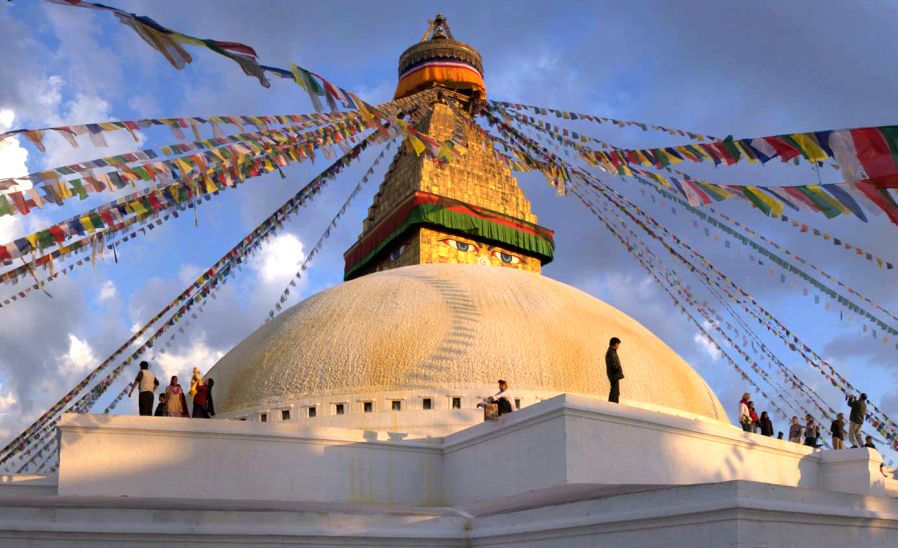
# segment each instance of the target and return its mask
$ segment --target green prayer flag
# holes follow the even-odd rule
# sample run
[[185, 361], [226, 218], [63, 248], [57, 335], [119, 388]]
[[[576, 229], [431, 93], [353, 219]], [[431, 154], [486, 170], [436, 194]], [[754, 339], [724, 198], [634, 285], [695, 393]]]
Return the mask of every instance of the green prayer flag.
[[87, 192], [86, 192], [80, 179], [74, 179], [69, 182], [73, 189], [78, 195], [81, 200], [84, 200], [88, 198]]

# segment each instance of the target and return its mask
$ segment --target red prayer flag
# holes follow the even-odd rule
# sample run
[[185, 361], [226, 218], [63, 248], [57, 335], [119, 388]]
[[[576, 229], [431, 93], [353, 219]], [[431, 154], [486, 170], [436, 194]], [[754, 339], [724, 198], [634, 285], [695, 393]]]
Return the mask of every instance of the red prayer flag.
[[58, 225], [49, 226], [48, 230], [54, 240], [58, 244], [62, 244], [65, 239], [65, 234], [62, 230]]
[[19, 191], [6, 195], [10, 197], [21, 214], [24, 215], [28, 214], [30, 210], [28, 203], [21, 191]]
[[[856, 182], [856, 187], [860, 190], [872, 201], [883, 210], [894, 224], [898, 225], [898, 206], [888, 194], [887, 190], [878, 188], [868, 180]], [[861, 250], [857, 250], [859, 255]]]
[[897, 174], [898, 170], [887, 143], [877, 128], [863, 128], [861, 129], [854, 129], [850, 131], [859, 160], [870, 178], [878, 178]]
[[785, 162], [802, 154], [800, 150], [797, 149], [781, 138], [773, 136], [775, 137], [764, 137], [764, 141], [771, 145], [776, 151], [781, 160]]

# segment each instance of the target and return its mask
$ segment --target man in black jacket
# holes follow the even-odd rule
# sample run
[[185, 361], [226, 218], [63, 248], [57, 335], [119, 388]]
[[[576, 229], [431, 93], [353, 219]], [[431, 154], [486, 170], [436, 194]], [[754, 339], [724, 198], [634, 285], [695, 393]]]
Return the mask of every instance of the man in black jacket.
[[620, 393], [619, 382], [624, 376], [620, 361], [617, 354], [617, 350], [621, 343], [620, 339], [613, 337], [610, 341], [608, 349], [605, 356], [606, 368], [606, 372], [611, 386], [609, 396], [609, 402], [619, 403], [619, 395]]

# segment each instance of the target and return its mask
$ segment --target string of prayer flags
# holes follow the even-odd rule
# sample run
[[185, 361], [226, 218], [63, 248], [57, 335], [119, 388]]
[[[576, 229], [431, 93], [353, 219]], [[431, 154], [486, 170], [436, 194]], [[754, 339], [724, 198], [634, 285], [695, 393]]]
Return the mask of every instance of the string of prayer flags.
[[319, 97], [324, 96], [332, 111], [336, 111], [338, 102], [346, 109], [359, 109], [361, 104], [357, 96], [335, 85], [320, 75], [292, 64], [289, 69], [263, 65], [258, 62], [258, 55], [252, 47], [242, 43], [200, 38], [182, 33], [163, 26], [149, 17], [135, 14], [102, 4], [80, 0], [48, 0], [53, 3], [62, 5], [100, 10], [111, 12], [124, 24], [133, 29], [138, 36], [154, 49], [160, 52], [173, 67], [180, 70], [193, 61], [184, 46], [204, 47], [235, 62], [246, 75], [256, 78], [264, 88], [271, 87], [267, 75], [274, 75], [280, 78], [293, 80], [308, 92], [316, 111], [321, 112], [322, 106]]
[[[813, 269], [816, 273], [872, 306], [893, 321], [898, 322], [898, 317], [875, 301], [856, 290], [849, 287], [835, 277], [776, 243], [770, 239], [722, 213], [712, 209], [707, 212], [689, 205], [668, 190], [638, 176], [640, 182], [651, 187], [662, 196], [677, 203], [687, 211], [699, 218], [710, 226], [720, 229], [736, 241], [760, 254], [784, 270], [800, 278], [840, 305], [864, 318], [891, 335], [898, 335], [898, 330], [887, 324], [872, 313], [838, 293], [810, 274], [791, 264], [781, 257], [757, 242], [755, 238], [769, 245], [792, 260]], [[727, 223], [732, 224], [735, 228], [730, 227]], [[720, 217], [723, 221], [714, 216]]]
[[[314, 148], [336, 143], [336, 133], [316, 134], [317, 143], [297, 138], [276, 146], [266, 145], [257, 149], [258, 154], [245, 154], [248, 150], [221, 158], [213, 157], [202, 171], [171, 161], [160, 171], [162, 182], [104, 205], [0, 247], [0, 259], [7, 262], [31, 252], [61, 244], [72, 238], [119, 226], [130, 215], [146, 216], [150, 213], [170, 209], [178, 204], [195, 196], [214, 192], [238, 185], [246, 179], [291, 163], [300, 162], [313, 155]], [[175, 175], [176, 181], [167, 175], [169, 171]], [[7, 281], [0, 274], [0, 282]]]
[[[511, 117], [551, 136], [563, 145], [575, 148], [586, 162], [613, 174], [623, 176], [643, 175], [665, 186], [673, 187], [694, 207], [731, 199], [740, 199], [769, 216], [780, 217], [785, 210], [819, 212], [830, 218], [850, 213], [866, 223], [869, 215], [877, 215], [884, 211], [893, 223], [898, 224], [898, 198], [893, 180], [898, 176], [898, 167], [892, 176], [888, 170], [880, 168], [876, 171], [880, 176], [876, 178], [847, 181], [835, 184], [786, 186], [721, 185], [695, 179], [670, 167], [675, 161], [654, 161], [640, 151], [616, 149], [608, 152], [590, 150], [558, 133], [556, 128], [546, 124], [538, 125], [530, 124], [528, 120], [512, 113]], [[667, 178], [656, 173], [645, 170], [641, 166], [653, 167], [678, 173]], [[711, 158], [697, 153], [688, 157], [694, 161]], [[792, 141], [806, 143], [808, 138], [797, 138], [793, 135]], [[866, 176], [866, 171], [859, 169], [853, 172], [857, 176]], [[836, 138], [842, 134], [830, 131], [830, 137]], [[663, 158], [673, 157], [663, 151]], [[890, 128], [867, 128], [886, 131]], [[894, 155], [898, 156], [898, 143]], [[865, 132], [868, 139], [871, 133]]]
[[591, 150], [590, 154], [594, 160], [616, 170], [620, 164], [661, 168], [686, 161], [698, 163], [711, 162], [717, 165], [732, 165], [741, 161], [765, 163], [777, 158], [784, 162], [799, 158], [803, 158], [812, 163], [834, 160], [841, 167], [846, 184], [869, 179], [889, 179], [898, 176], [898, 126], [873, 127], [786, 134], [755, 138], [737, 139], [729, 138], [708, 143], [696, 143], [680, 146], [643, 149], [619, 149], [611, 151]]
[[[167, 160], [150, 160], [160, 155], [151, 150], [135, 152], [52, 169], [29, 176], [32, 184], [41, 184], [40, 188], [45, 194], [42, 199], [36, 188], [0, 194], [0, 216], [7, 214], [27, 214], [33, 208], [48, 202], [59, 204], [64, 200], [77, 196], [83, 200], [91, 193], [117, 190], [141, 181], [151, 181], [165, 176], [171, 170], [181, 173], [202, 168], [209, 163], [218, 163], [232, 157], [259, 151], [266, 147], [301, 139], [314, 141], [308, 152], [314, 161], [313, 151], [316, 140], [335, 144], [343, 149], [342, 141], [357, 134], [364, 128], [374, 128], [387, 137], [384, 124], [377, 116], [389, 121], [393, 132], [397, 131], [427, 144], [425, 148], [430, 158], [442, 162], [451, 160], [454, 144], [450, 139], [441, 144], [415, 130], [399, 123], [398, 117], [403, 108], [417, 109], [430, 91], [382, 105], [376, 116], [354, 113], [340, 117], [336, 123], [298, 134], [293, 126], [256, 133], [242, 134], [210, 140], [165, 146], [160, 149], [164, 155], [182, 154], [208, 148], [200, 153]], [[60, 180], [64, 176], [83, 173], [84, 179]], [[111, 172], [95, 173], [94, 168], [117, 166]], [[12, 187], [24, 179], [0, 181]], [[324, 147], [323, 152], [327, 158], [331, 151]]]
[[678, 129], [668, 128], [663, 126], [633, 121], [628, 121], [601, 116], [573, 112], [524, 104], [490, 100], [490, 105], [514, 109], [520, 111], [528, 110], [538, 115], [553, 115], [557, 118], [567, 120], [584, 120], [590, 122], [612, 124], [619, 127], [635, 127], [645, 131], [650, 129], [666, 133], [673, 136], [683, 136], [695, 140], [702, 141], [708, 138], [716, 139], [699, 133]]
[[108, 143], [103, 134], [112, 132], [127, 131], [136, 143], [142, 142], [136, 132], [155, 127], [169, 127], [176, 139], [183, 140], [187, 138], [184, 129], [191, 129], [193, 137], [199, 142], [198, 127], [209, 125], [214, 138], [224, 137], [221, 125], [232, 125], [244, 133], [247, 126], [254, 126], [259, 133], [280, 125], [304, 125], [308, 127], [327, 124], [359, 113], [351, 112], [328, 113], [263, 115], [237, 115], [169, 118], [154, 118], [120, 121], [110, 121], [87, 124], [67, 125], [29, 129], [18, 129], [0, 133], [0, 141], [19, 135], [23, 135], [42, 152], [46, 151], [43, 141], [47, 133], [60, 135], [74, 148], [79, 148], [78, 137], [88, 134], [95, 146], [108, 147]]
[[[303, 125], [287, 127], [255, 133], [245, 133], [209, 140], [163, 146], [160, 150], [161, 154], [151, 149], [107, 157], [54, 168], [16, 178], [0, 181], [0, 186], [11, 187], [28, 181], [29, 186], [38, 185], [44, 193], [44, 201], [60, 205], [64, 200], [77, 196], [81, 199], [86, 199], [88, 194], [106, 191], [114, 191], [136, 183], [156, 180], [174, 169], [184, 172], [231, 157], [258, 151], [264, 147], [317, 138], [327, 139], [335, 142], [358, 133], [365, 127], [356, 114], [331, 124], [301, 132], [296, 130], [309, 129]], [[0, 205], [0, 215], [16, 213], [27, 214], [30, 208], [16, 200], [18, 196], [23, 203], [28, 200], [24, 193], [31, 197], [29, 204], [33, 207], [41, 203], [35, 187], [28, 190], [8, 192], [5, 196], [13, 199], [16, 207], [4, 212]], [[170, 156], [198, 152], [187, 156], [165, 160], [156, 160], [161, 155]], [[62, 180], [68, 175], [80, 175], [83, 179]], [[112, 167], [111, 171], [98, 173], [94, 170]]]

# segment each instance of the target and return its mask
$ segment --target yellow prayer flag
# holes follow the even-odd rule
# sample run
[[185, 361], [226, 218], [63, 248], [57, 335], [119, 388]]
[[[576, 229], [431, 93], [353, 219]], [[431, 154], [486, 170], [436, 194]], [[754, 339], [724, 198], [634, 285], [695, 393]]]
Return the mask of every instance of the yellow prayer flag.
[[771, 217], [777, 217], [781, 215], [783, 211], [783, 206], [779, 201], [775, 200], [754, 186], [745, 187], [750, 190], [755, 197], [769, 207], [771, 211], [770, 214]]
[[409, 135], [408, 141], [411, 145], [418, 156], [420, 156], [426, 149], [424, 143], [414, 135]]
[[183, 176], [191, 171], [192, 171], [192, 167], [186, 160], [182, 158], [175, 159], [175, 163], [180, 169]]
[[136, 214], [141, 216], [146, 214], [147, 212], [146, 208], [143, 205], [140, 200], [134, 200], [128, 204]]
[[671, 186], [669, 182], [662, 175], [654, 173], [652, 173], [653, 177], [660, 183], [666, 187], [670, 187]]
[[798, 133], [790, 135], [792, 138], [808, 156], [809, 159], [813, 161], [824, 161], [830, 158], [819, 146], [813, 137], [805, 133]]
[[67, 184], [63, 182], [55, 183], [54, 182], [54, 186], [57, 191], [58, 195], [63, 199], [71, 198], [74, 195], [71, 189]]
[[748, 150], [746, 146], [742, 142], [738, 140], [731, 141], [741, 152], [743, 157], [747, 159], [751, 163], [756, 163], [759, 161], [755, 156], [753, 152]]
[[692, 146], [689, 150], [697, 152], [703, 157], [713, 163], [715, 158], [712, 156], [701, 146], [695, 145], [697, 146]]
[[667, 159], [670, 164], [674, 165], [683, 162], [679, 157], [672, 155], [663, 149], [659, 148], [660, 149], [655, 149], [655, 153], [662, 155]]

